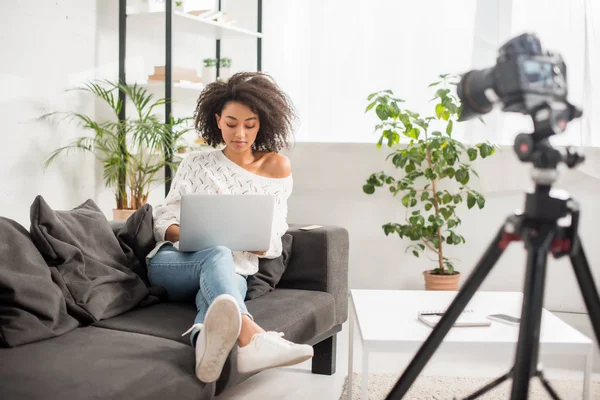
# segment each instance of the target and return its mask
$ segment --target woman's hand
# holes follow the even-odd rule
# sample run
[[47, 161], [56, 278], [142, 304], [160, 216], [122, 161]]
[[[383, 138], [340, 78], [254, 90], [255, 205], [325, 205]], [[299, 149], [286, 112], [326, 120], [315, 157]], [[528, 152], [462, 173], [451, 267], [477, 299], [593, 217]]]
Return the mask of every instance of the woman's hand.
[[167, 229], [165, 235], [165, 240], [169, 241], [174, 243], [179, 241], [180, 235], [180, 229], [179, 225], [175, 224], [171, 224]]
[[249, 251], [249, 253], [255, 254], [259, 256], [262, 256], [266, 255], [267, 251]]

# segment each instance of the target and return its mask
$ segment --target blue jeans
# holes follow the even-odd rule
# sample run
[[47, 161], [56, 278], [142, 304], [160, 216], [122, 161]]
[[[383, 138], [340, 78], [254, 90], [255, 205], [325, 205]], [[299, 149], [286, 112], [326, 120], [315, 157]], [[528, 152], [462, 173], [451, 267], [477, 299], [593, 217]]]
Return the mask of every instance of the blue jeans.
[[[180, 252], [171, 245], [166, 243], [150, 260], [148, 268], [148, 276], [150, 283], [154, 286], [161, 286], [166, 289], [168, 300], [177, 302], [190, 301], [195, 298], [197, 313], [194, 323], [203, 323], [208, 307], [218, 295], [229, 294], [235, 298], [242, 313], [246, 314], [250, 317], [244, 301], [247, 290], [246, 278], [234, 272], [234, 264], [231, 250], [223, 246], [219, 246], [195, 252]], [[192, 346], [199, 329], [196, 328], [192, 331], [191, 338]]]

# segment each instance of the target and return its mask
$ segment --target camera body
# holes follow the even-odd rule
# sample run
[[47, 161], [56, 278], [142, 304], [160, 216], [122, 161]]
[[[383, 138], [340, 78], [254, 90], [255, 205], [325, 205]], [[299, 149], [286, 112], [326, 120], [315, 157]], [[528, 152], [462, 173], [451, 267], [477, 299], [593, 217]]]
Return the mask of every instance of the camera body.
[[549, 184], [555, 180], [555, 174], [548, 174], [547, 170], [553, 170], [561, 161], [571, 168], [584, 161], [584, 156], [569, 148], [563, 153], [553, 148], [547, 139], [555, 134], [564, 132], [569, 121], [582, 115], [582, 111], [567, 101], [567, 88], [566, 65], [560, 55], [542, 51], [541, 43], [536, 35], [525, 33], [509, 41], [500, 48], [496, 65], [487, 69], [470, 71], [463, 75], [457, 87], [457, 92], [462, 104], [461, 112], [459, 120], [463, 121], [489, 112], [496, 106], [500, 106], [504, 112], [514, 112], [531, 115], [534, 125], [534, 131], [529, 134], [521, 133], [515, 139], [514, 150], [521, 161], [533, 163], [534, 167], [545, 173], [534, 176], [535, 182]]
[[501, 106], [503, 111], [510, 112], [516, 112], [531, 115], [541, 108], [554, 103], [568, 104], [566, 99], [568, 94], [566, 72], [566, 65], [560, 55], [542, 51], [541, 45], [537, 35], [525, 33], [509, 41], [500, 48], [496, 65], [487, 69], [470, 71], [464, 75], [458, 85], [458, 93], [463, 105], [460, 120], [467, 120], [491, 111], [494, 106]]

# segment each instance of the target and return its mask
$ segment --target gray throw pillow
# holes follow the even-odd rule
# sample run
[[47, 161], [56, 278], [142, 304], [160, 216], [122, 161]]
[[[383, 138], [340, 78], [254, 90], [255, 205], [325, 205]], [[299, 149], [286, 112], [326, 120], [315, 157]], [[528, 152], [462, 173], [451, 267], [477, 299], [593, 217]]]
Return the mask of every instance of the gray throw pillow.
[[0, 217], [0, 345], [4, 347], [13, 347], [62, 335], [76, 328], [79, 324], [75, 319], [68, 315], [64, 298], [60, 289], [53, 283], [50, 270], [26, 229], [13, 220]]
[[282, 236], [282, 256], [273, 259], [259, 258], [259, 269], [257, 273], [248, 277], [247, 282], [248, 288], [246, 296], [246, 300], [252, 300], [264, 295], [275, 289], [288, 265], [292, 250], [293, 236], [287, 233]]
[[153, 212], [151, 204], [146, 204], [140, 208], [128, 218], [124, 225], [118, 232], [117, 237], [122, 246], [128, 261], [130, 267], [144, 282], [149, 287], [149, 282], [147, 274], [146, 256], [153, 250], [156, 245], [153, 230]]
[[127, 257], [104, 214], [91, 199], [70, 211], [53, 211], [42, 197], [38, 195], [31, 207], [31, 236], [36, 246], [50, 267], [54, 269], [52, 276], [55, 282], [61, 289], [66, 300], [68, 312], [83, 324], [89, 324], [121, 314], [135, 307], [148, 296], [148, 289], [139, 276], [129, 268]]

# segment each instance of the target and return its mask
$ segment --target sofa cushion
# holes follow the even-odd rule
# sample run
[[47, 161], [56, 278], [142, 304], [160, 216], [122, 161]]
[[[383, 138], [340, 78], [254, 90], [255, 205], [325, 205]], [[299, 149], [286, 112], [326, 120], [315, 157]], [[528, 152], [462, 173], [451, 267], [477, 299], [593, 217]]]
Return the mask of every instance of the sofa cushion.
[[0, 218], [0, 346], [7, 347], [12, 347], [61, 335], [75, 328], [79, 325], [75, 319], [68, 315], [64, 298], [61, 291], [52, 281], [50, 270], [34, 244], [28, 232], [18, 223], [10, 219]]
[[[334, 324], [334, 301], [330, 293], [288, 289], [276, 289], [257, 299], [246, 302], [248, 309], [258, 324], [266, 330], [274, 330], [284, 332], [287, 339], [298, 342], [306, 342], [332, 328]], [[126, 314], [98, 322], [94, 326], [139, 333], [175, 340], [190, 345], [189, 336], [181, 336], [193, 323], [196, 313], [195, 306], [191, 304], [173, 303], [163, 303], [148, 307], [131, 311]]]
[[133, 308], [148, 296], [148, 289], [140, 278], [130, 269], [126, 256], [103, 213], [91, 199], [72, 210], [66, 211], [53, 211], [41, 196], [37, 196], [31, 207], [31, 235], [34, 242], [48, 264], [59, 273], [52, 275], [55, 282], [62, 290], [67, 303], [68, 312], [82, 323], [86, 324], [121, 314]]
[[248, 277], [247, 282], [248, 287], [246, 295], [246, 300], [253, 300], [275, 289], [287, 267], [290, 257], [292, 248], [293, 236], [289, 234], [284, 234], [281, 239], [282, 241], [282, 255], [273, 259], [259, 258], [259, 268], [258, 272]]
[[190, 341], [189, 336], [182, 337], [183, 333], [188, 330], [193, 323], [196, 315], [196, 309], [193, 303], [188, 304], [170, 302], [158, 304], [148, 307], [133, 310], [125, 314], [115, 317], [97, 322], [93, 326], [130, 332], [139, 333], [174, 340], [185, 344], [190, 345]]
[[121, 244], [127, 258], [129, 267], [149, 286], [147, 274], [146, 257], [153, 249], [156, 245], [153, 230], [153, 212], [151, 204], [146, 204], [140, 208], [128, 218], [123, 226], [117, 233], [117, 238]]
[[194, 373], [194, 353], [189, 347], [172, 341], [154, 337], [93, 327], [85, 327], [56, 338], [11, 349], [0, 349], [0, 398], [5, 399], [51, 400], [56, 399], [157, 399], [213, 399], [215, 384], [206, 385], [198, 381]]

